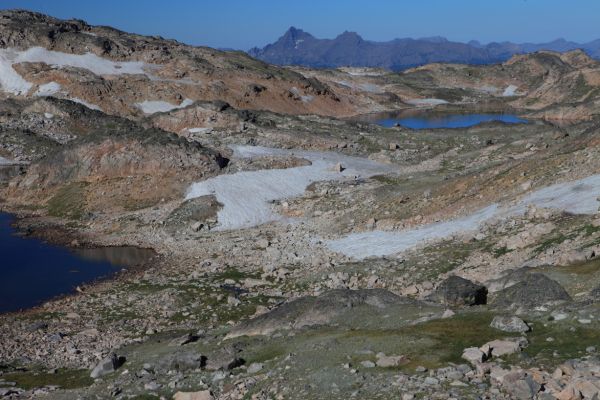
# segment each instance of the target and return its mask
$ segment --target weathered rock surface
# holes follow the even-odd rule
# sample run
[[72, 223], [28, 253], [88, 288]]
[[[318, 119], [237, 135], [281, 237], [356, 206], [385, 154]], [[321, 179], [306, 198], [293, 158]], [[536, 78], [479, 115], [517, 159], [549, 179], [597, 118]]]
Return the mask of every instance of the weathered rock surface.
[[91, 378], [100, 378], [111, 373], [115, 371], [122, 365], [126, 362], [125, 357], [120, 357], [113, 353], [109, 356], [103, 359], [95, 366], [90, 375]]
[[528, 332], [531, 328], [527, 324], [527, 323], [520, 318], [515, 316], [503, 317], [505, 316], [495, 316], [490, 325], [491, 327], [502, 331], [509, 332], [516, 332], [521, 333]]
[[540, 273], [529, 273], [524, 275], [523, 279], [517, 283], [509, 287], [499, 291], [494, 296], [491, 305], [495, 307], [509, 307], [513, 306], [530, 308], [551, 303], [556, 303], [570, 301], [571, 298], [564, 288], [557, 282]]
[[363, 290], [356, 290], [339, 289], [329, 291], [316, 297], [307, 297], [295, 300], [282, 305], [267, 313], [237, 326], [228, 334], [229, 338], [246, 335], [250, 336], [259, 335], [267, 335], [281, 329], [298, 329], [304, 327], [329, 324], [335, 318], [340, 316], [344, 313], [362, 307], [377, 313], [389, 307], [416, 304], [414, 300], [398, 296], [386, 290], [379, 289]]

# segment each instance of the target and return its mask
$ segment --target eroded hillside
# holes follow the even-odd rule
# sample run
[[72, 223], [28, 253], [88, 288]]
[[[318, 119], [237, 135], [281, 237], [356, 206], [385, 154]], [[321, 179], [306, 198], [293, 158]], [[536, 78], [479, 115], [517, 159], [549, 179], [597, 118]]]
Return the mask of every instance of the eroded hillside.
[[[129, 245], [154, 249], [157, 258], [27, 311], [0, 314], [0, 395], [9, 398], [139, 398], [210, 399], [388, 398], [593, 399], [600, 390], [598, 370], [600, 252], [600, 122], [597, 105], [599, 64], [580, 53], [536, 53], [491, 66], [433, 64], [399, 73], [367, 69], [318, 70], [272, 67], [240, 53], [223, 52], [20, 11], [0, 12], [0, 210], [17, 214], [20, 232], [74, 247]], [[488, 122], [466, 128], [414, 129], [380, 126], [361, 114], [395, 110], [426, 116], [448, 113], [509, 112], [527, 118], [527, 123]]]

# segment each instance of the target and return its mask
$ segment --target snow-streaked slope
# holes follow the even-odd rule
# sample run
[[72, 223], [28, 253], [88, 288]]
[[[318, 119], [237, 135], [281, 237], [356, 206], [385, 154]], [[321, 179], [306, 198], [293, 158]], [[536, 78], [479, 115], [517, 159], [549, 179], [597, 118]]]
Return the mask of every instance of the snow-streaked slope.
[[27, 93], [32, 86], [32, 84], [23, 79], [12, 67], [13, 61], [18, 57], [18, 52], [11, 49], [0, 49], [0, 85], [3, 91], [17, 95], [22, 95]]
[[92, 53], [81, 54], [72, 54], [47, 50], [41, 47], [34, 47], [23, 51], [16, 52], [16, 57], [13, 61], [14, 63], [29, 62], [42, 62], [52, 66], [65, 67], [67, 66], [85, 69], [90, 71], [97, 75], [143, 74], [145, 74], [144, 68], [147, 64], [143, 62], [128, 61], [126, 62], [118, 62], [100, 57]]
[[513, 96], [515, 96], [517, 91], [518, 87], [514, 85], [508, 85], [510, 86], [506, 87], [502, 95], [506, 97]]
[[468, 216], [449, 221], [429, 224], [413, 229], [405, 231], [373, 231], [350, 234], [344, 238], [327, 242], [328, 247], [334, 251], [358, 259], [374, 256], [383, 256], [400, 252], [409, 249], [426, 240], [443, 239], [459, 232], [471, 231], [477, 229], [479, 225], [495, 216], [498, 206], [491, 205]]
[[494, 204], [480, 210], [468, 216], [448, 221], [424, 225], [413, 229], [402, 231], [375, 231], [350, 234], [342, 238], [328, 241], [327, 244], [330, 249], [356, 259], [362, 259], [374, 256], [382, 256], [395, 254], [416, 246], [426, 241], [437, 240], [449, 237], [455, 234], [477, 230], [483, 223], [496, 219], [523, 214], [529, 206], [560, 209], [575, 214], [591, 214], [597, 212], [599, 204], [597, 199], [600, 195], [600, 174], [579, 180], [557, 184], [534, 191], [511, 205], [501, 207]]
[[7, 165], [12, 165], [16, 163], [12, 161], [1, 156], [0, 157], [0, 166]]
[[[225, 230], [251, 227], [280, 219], [282, 217], [273, 211], [270, 202], [302, 195], [308, 185], [316, 181], [337, 180], [359, 176], [366, 177], [390, 171], [392, 167], [366, 159], [329, 152], [294, 151], [251, 146], [233, 146], [234, 157], [244, 158], [264, 156], [294, 156], [310, 160], [313, 165], [282, 169], [244, 171], [229, 175], [222, 175], [191, 185], [185, 198], [189, 199], [205, 195], [215, 195], [218, 201], [224, 205], [218, 213], [218, 229]], [[334, 165], [341, 163], [345, 170], [338, 172], [334, 171]]]
[[159, 112], [167, 112], [172, 110], [177, 109], [183, 108], [193, 104], [193, 100], [189, 99], [184, 99], [180, 105], [173, 104], [165, 101], [146, 101], [134, 104], [146, 114], [151, 114]]
[[24, 62], [41, 62], [58, 67], [73, 67], [85, 69], [99, 75], [142, 74], [146, 74], [145, 68], [150, 68], [145, 62], [117, 62], [103, 58], [91, 53], [81, 54], [70, 54], [61, 52], [51, 51], [41, 47], [34, 47], [23, 51], [9, 48], [7, 49], [0, 49], [0, 85], [5, 92], [11, 93], [17, 95], [23, 95], [27, 93], [33, 85], [22, 77], [14, 70], [13, 65]]
[[102, 109], [98, 106], [94, 104], [92, 104], [84, 100], [79, 98], [73, 97], [74, 98], [69, 98], [69, 100], [83, 105], [90, 109], [95, 110], [102, 111]]
[[35, 93], [36, 96], [50, 96], [54, 95], [59, 92], [61, 89], [61, 85], [55, 82], [50, 82], [39, 86], [38, 90]]
[[417, 106], [434, 106], [439, 105], [446, 104], [449, 102], [448, 101], [440, 99], [431, 98], [428, 98], [424, 99], [411, 99], [406, 101], [406, 103]]

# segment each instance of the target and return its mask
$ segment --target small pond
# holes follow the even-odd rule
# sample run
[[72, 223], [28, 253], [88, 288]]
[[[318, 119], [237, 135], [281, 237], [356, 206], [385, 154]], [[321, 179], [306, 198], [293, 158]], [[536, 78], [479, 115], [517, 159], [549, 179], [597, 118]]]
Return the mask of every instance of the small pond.
[[0, 213], [0, 313], [29, 308], [40, 304], [44, 301], [60, 295], [72, 293], [78, 285], [98, 279], [108, 277], [126, 267], [142, 264], [151, 259], [155, 254], [152, 250], [126, 246], [85, 249], [71, 249], [46, 243], [40, 239], [18, 235], [11, 224], [14, 219], [10, 214]]
[[392, 127], [399, 125], [407, 128], [416, 129], [458, 128], [465, 128], [477, 125], [486, 122], [498, 121], [509, 124], [524, 123], [528, 123], [528, 121], [512, 114], [490, 113], [458, 114], [454, 114], [429, 112], [409, 113], [392, 113], [368, 116], [368, 121], [384, 127]]

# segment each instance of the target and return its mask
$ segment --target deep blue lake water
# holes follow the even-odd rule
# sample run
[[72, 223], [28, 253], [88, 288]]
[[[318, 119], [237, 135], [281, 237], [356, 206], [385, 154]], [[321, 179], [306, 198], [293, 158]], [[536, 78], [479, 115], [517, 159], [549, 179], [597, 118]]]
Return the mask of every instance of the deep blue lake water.
[[376, 120], [376, 124], [386, 127], [392, 127], [398, 124], [404, 127], [415, 129], [457, 128], [464, 128], [473, 126], [484, 122], [497, 121], [508, 123], [527, 123], [528, 121], [520, 118], [515, 115], [507, 114], [450, 114], [428, 113], [411, 116], [401, 116], [385, 118]]
[[129, 265], [136, 265], [148, 260], [154, 255], [153, 250], [131, 247], [111, 247], [92, 249], [78, 249], [74, 250], [46, 243], [36, 238], [18, 236], [11, 226], [12, 215], [0, 213], [0, 313], [32, 307], [59, 295], [72, 293], [78, 285], [111, 275]]

